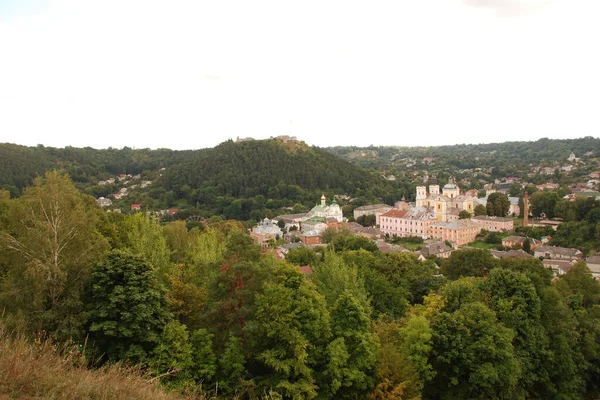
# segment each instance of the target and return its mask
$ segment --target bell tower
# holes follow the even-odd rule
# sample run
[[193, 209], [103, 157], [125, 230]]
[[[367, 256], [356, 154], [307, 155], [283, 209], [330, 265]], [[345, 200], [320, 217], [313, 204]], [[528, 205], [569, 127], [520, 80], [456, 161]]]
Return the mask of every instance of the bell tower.
[[427, 191], [425, 186], [417, 186], [416, 189], [416, 206], [418, 207], [422, 207], [426, 205], [425, 203], [427, 198]]

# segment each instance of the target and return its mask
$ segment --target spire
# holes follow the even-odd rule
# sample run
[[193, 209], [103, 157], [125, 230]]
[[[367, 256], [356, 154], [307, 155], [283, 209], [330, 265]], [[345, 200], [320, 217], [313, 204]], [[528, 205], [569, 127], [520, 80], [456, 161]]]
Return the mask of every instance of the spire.
[[321, 197], [321, 205], [324, 206], [326, 205], [326, 198], [324, 194], [324, 192]]

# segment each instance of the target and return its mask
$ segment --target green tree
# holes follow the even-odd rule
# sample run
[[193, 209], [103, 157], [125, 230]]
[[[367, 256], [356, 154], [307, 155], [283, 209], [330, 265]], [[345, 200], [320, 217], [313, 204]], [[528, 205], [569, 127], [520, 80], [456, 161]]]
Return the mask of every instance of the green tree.
[[166, 224], [162, 229], [163, 234], [166, 239], [167, 246], [171, 254], [171, 261], [178, 264], [186, 261], [186, 257], [189, 251], [191, 238], [185, 222], [180, 220]]
[[496, 266], [497, 262], [488, 250], [476, 249], [454, 251], [449, 258], [441, 265], [440, 272], [443, 274], [449, 279], [454, 280], [464, 276], [482, 276]]
[[465, 210], [463, 210], [459, 212], [459, 219], [470, 219], [471, 217], [471, 213]]
[[336, 398], [354, 398], [368, 393], [376, 385], [376, 372], [379, 347], [377, 336], [372, 333], [369, 315], [358, 300], [348, 291], [344, 291], [337, 300], [332, 310], [331, 317], [333, 340], [328, 346], [329, 360], [326, 373], [328, 381], [328, 391]]
[[516, 393], [527, 393], [528, 397], [546, 398], [549, 383], [548, 360], [550, 356], [548, 338], [541, 322], [541, 301], [531, 280], [523, 273], [503, 268], [497, 268], [489, 272], [486, 279], [481, 281], [480, 287], [486, 293], [488, 306], [496, 312], [499, 320], [503, 325], [515, 331], [517, 335], [514, 340], [515, 353], [519, 361], [522, 373]]
[[36, 179], [33, 186], [26, 189], [22, 197], [8, 201], [5, 194], [0, 207], [5, 208], [4, 215], [5, 232], [0, 231], [0, 248], [7, 266], [6, 274], [0, 282], [0, 306], [10, 313], [20, 313], [24, 315], [29, 329], [49, 332], [61, 341], [81, 337], [86, 319], [82, 299], [83, 291], [91, 276], [90, 265], [99, 259], [109, 245], [96, 228], [102, 218], [101, 211], [92, 198], [79, 192], [75, 187], [68, 176], [60, 172], [47, 172], [44, 177]]
[[486, 209], [487, 215], [492, 216], [496, 216], [503, 217], [507, 215], [510, 208], [510, 202], [507, 196], [502, 193], [496, 192], [489, 195], [486, 205]]
[[286, 256], [286, 260], [291, 263], [300, 266], [313, 266], [320, 262], [320, 255], [315, 252], [312, 248], [306, 246], [302, 246], [297, 248], [291, 249]]
[[584, 262], [578, 262], [569, 270], [567, 274], [561, 276], [556, 283], [556, 287], [563, 297], [567, 298], [571, 302], [575, 301], [584, 307], [589, 308], [600, 303], [600, 285], [597, 280], [593, 277], [590, 270]]
[[192, 347], [192, 364], [190, 368], [192, 377], [197, 383], [201, 384], [210, 385], [211, 382], [217, 371], [217, 359], [213, 350], [213, 341], [214, 335], [210, 334], [206, 329], [198, 329], [192, 333], [190, 340]]
[[522, 249], [524, 249], [522, 250], [528, 253], [531, 253], [531, 243], [529, 239], [530, 238], [526, 238], [523, 243]]
[[543, 214], [548, 218], [553, 218], [555, 212], [556, 206], [560, 199], [557, 193], [553, 191], [537, 191], [531, 195], [529, 200], [531, 205], [530, 209], [533, 216], [535, 217], [539, 217]]
[[474, 215], [476, 216], [487, 215], [487, 210], [485, 205], [479, 204], [474, 209]]
[[523, 185], [519, 183], [514, 183], [510, 186], [509, 191], [509, 196], [514, 197], [519, 197], [523, 196]]
[[476, 398], [493, 399], [513, 398], [514, 390], [519, 378], [520, 368], [511, 343], [515, 335], [514, 331], [503, 326], [498, 322], [494, 313], [481, 302], [466, 303], [453, 313], [441, 312], [434, 317], [432, 347], [429, 360], [434, 372], [433, 377], [425, 383], [423, 398], [458, 399], [472, 399]]
[[123, 229], [125, 232], [127, 247], [134, 254], [141, 256], [153, 266], [158, 277], [166, 283], [166, 274], [174, 274], [175, 265], [170, 260], [171, 253], [167, 245], [166, 239], [158, 222], [150, 216], [148, 216], [143, 213], [138, 213], [127, 217], [123, 222]]
[[277, 269], [275, 282], [265, 282], [264, 293], [257, 296], [256, 302], [257, 306], [256, 318], [258, 340], [256, 352], [258, 361], [266, 368], [265, 374], [259, 378], [259, 387], [272, 388], [287, 398], [313, 398], [317, 396], [316, 368], [322, 368], [325, 348], [329, 338], [329, 317], [323, 297], [318, 294], [313, 284], [305, 280], [303, 274], [295, 268], [281, 265]]
[[181, 324], [177, 321], [171, 321], [165, 325], [157, 345], [152, 352], [151, 358], [149, 361], [150, 366], [154, 373], [159, 376], [164, 375], [163, 382], [171, 382], [175, 384], [184, 382], [190, 379], [191, 374], [190, 371], [193, 361], [192, 356], [193, 350], [192, 345], [189, 340], [189, 335], [186, 326]]
[[355, 265], [349, 265], [344, 261], [343, 257], [331, 251], [326, 251], [324, 258], [324, 262], [316, 265], [313, 269], [313, 279], [319, 291], [325, 298], [329, 308], [332, 308], [340, 295], [347, 290], [351, 292], [362, 304], [364, 309], [370, 310], [369, 302], [365, 287], [364, 281]]
[[363, 215], [357, 218], [355, 221], [363, 226], [368, 227], [375, 226], [376, 224], [376, 215], [372, 214], [368, 214], [370, 215]]
[[247, 375], [245, 358], [241, 339], [235, 335], [231, 334], [226, 344], [224, 353], [219, 360], [220, 373], [219, 374], [219, 388], [226, 394], [233, 394], [241, 390], [245, 376]]
[[154, 349], [169, 318], [164, 298], [164, 291], [149, 263], [143, 259], [130, 253], [121, 251], [112, 251], [101, 261], [95, 265], [92, 278], [90, 296], [88, 302], [89, 324], [90, 339], [100, 352], [110, 360], [122, 360], [127, 359], [135, 362], [144, 360], [148, 353]]

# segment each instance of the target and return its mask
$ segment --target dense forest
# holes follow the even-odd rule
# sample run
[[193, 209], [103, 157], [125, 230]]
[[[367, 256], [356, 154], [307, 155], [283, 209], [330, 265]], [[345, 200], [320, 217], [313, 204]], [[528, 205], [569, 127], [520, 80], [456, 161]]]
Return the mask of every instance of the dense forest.
[[[357, 399], [592, 399], [600, 397], [600, 286], [584, 263], [575, 264], [568, 273], [555, 280], [538, 259], [495, 259], [485, 250], [459, 250], [444, 261], [419, 261], [413, 254], [396, 252], [383, 254], [371, 241], [338, 228], [327, 233], [328, 246], [319, 249], [295, 248], [283, 261], [255, 246], [239, 222], [214, 219], [205, 226], [189, 229], [183, 221], [161, 224], [145, 213], [130, 215], [104, 212], [91, 197], [78, 190], [66, 174], [50, 171], [13, 199], [7, 191], [0, 191], [0, 304], [2, 329], [29, 338], [51, 337], [54, 341], [81, 344], [89, 367], [96, 370], [120, 361], [140, 365], [171, 390], [197, 394], [216, 393], [221, 398]], [[10, 386], [0, 386], [8, 394], [14, 394]], [[297, 267], [309, 265], [312, 273]]]
[[114, 149], [103, 150], [67, 148], [27, 147], [8, 144], [0, 144], [0, 187], [10, 191], [12, 196], [16, 196], [38, 176], [51, 169], [60, 168], [69, 173], [78, 188], [96, 197], [106, 197], [117, 189], [116, 185], [98, 185], [99, 181], [121, 174], [141, 174], [142, 178], [151, 180], [153, 184], [145, 190], [136, 190], [114, 205], [128, 210], [132, 203], [142, 203], [145, 208], [154, 210], [174, 207], [180, 209], [182, 218], [191, 215], [205, 217], [219, 215], [225, 218], [256, 221], [290, 211], [301, 212], [314, 205], [324, 191], [331, 201], [335, 195], [345, 194], [356, 198], [358, 205], [376, 201], [384, 201], [391, 204], [404, 195], [412, 196], [414, 185], [408, 182], [387, 182], [376, 172], [363, 169], [320, 149], [308, 146], [301, 142], [282, 143], [278, 140], [252, 141], [243, 142], [224, 142], [214, 148], [190, 151]]
[[578, 139], [551, 139], [543, 138], [536, 141], [526, 142], [509, 142], [485, 144], [462, 144], [446, 146], [412, 147], [390, 146], [372, 146], [368, 147], [342, 146], [327, 148], [331, 153], [349, 160], [365, 167], [374, 167], [380, 169], [388, 169], [394, 166], [399, 160], [409, 158], [420, 162], [423, 158], [430, 157], [436, 160], [434, 164], [420, 163], [419, 166], [428, 169], [448, 168], [453, 169], [487, 168], [496, 168], [504, 170], [524, 171], [531, 164], [547, 163], [551, 165], [558, 161], [565, 161], [571, 152], [580, 157], [591, 151], [596, 157], [600, 156], [600, 139], [591, 137], [585, 137]]

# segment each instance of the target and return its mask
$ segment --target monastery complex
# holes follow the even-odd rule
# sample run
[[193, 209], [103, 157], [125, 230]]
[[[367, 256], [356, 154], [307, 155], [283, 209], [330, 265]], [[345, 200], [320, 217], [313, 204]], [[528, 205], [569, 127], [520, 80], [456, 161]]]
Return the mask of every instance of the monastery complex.
[[424, 239], [434, 238], [451, 242], [455, 246], [462, 246], [476, 240], [476, 236], [484, 229], [492, 231], [505, 231], [513, 229], [513, 221], [507, 218], [489, 217], [470, 219], [459, 219], [459, 214], [462, 210], [473, 214], [476, 199], [469, 194], [461, 194], [457, 186], [452, 183], [448, 183], [443, 188], [441, 194], [439, 185], [430, 185], [428, 193], [426, 186], [417, 186], [416, 191], [416, 201], [414, 206], [410, 205], [403, 200], [397, 203], [393, 209], [377, 215], [377, 223], [380, 227], [382, 233], [400, 237], [418, 236]]

